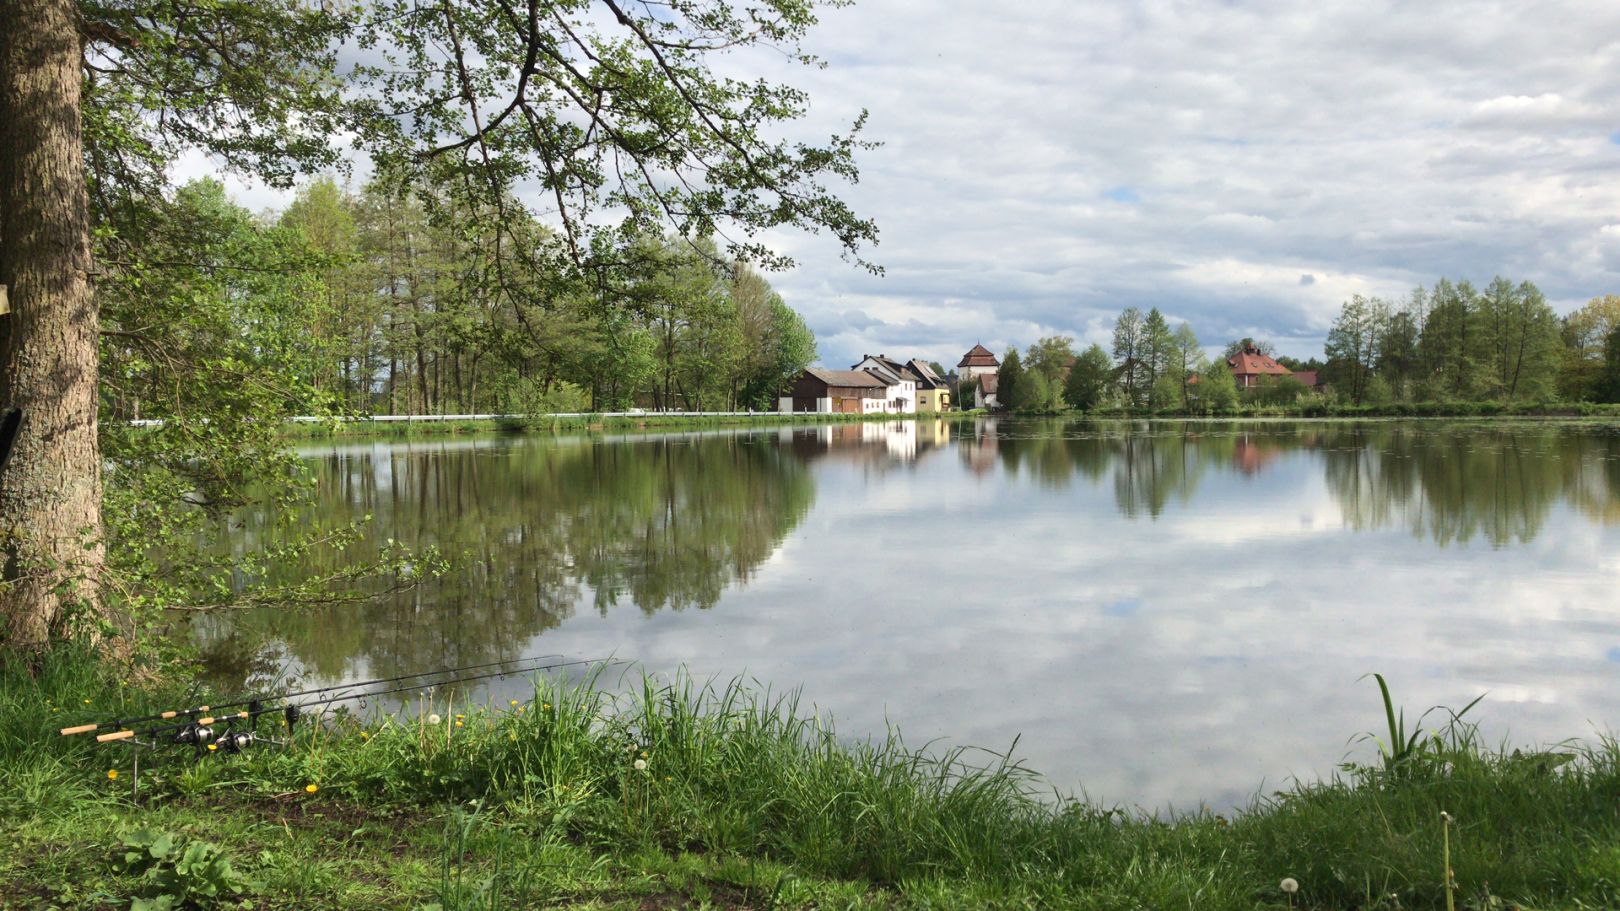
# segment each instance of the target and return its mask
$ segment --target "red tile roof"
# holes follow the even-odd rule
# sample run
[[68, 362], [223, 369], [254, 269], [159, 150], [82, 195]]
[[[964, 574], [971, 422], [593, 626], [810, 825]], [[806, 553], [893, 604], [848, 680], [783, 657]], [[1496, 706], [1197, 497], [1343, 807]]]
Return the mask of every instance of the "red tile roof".
[[1275, 359], [1252, 348], [1247, 348], [1226, 360], [1235, 377], [1259, 375], [1289, 376], [1291, 371], [1279, 364]]
[[1314, 388], [1320, 385], [1318, 371], [1313, 370], [1309, 371], [1293, 371], [1292, 377], [1308, 387]]
[[957, 366], [962, 367], [999, 367], [999, 362], [993, 354], [981, 344], [977, 344], [967, 352]]
[[998, 374], [980, 374], [977, 378], [978, 385], [986, 395], [993, 395], [997, 393], [998, 383], [999, 378]]

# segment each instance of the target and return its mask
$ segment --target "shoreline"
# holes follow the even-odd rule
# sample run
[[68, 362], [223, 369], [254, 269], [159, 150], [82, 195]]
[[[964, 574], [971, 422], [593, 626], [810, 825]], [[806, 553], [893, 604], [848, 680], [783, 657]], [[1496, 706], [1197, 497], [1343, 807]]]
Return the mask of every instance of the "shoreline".
[[[259, 908], [529, 907], [613, 911], [680, 908], [744, 909], [1171, 908], [1241, 911], [1301, 908], [1409, 911], [1450, 905], [1442, 866], [1452, 867], [1459, 908], [1613, 907], [1620, 891], [1610, 872], [1620, 827], [1620, 745], [1606, 739], [1522, 751], [1484, 746], [1468, 724], [1453, 721], [1404, 751], [1259, 794], [1230, 816], [1204, 809], [1162, 816], [1049, 793], [1046, 782], [1010, 757], [974, 765], [962, 750], [913, 748], [893, 736], [850, 742], [795, 699], [746, 686], [653, 680], [623, 696], [536, 676], [533, 699], [495, 707], [435, 702], [417, 715], [339, 715], [304, 722], [287, 749], [262, 745], [234, 757], [176, 748], [143, 761], [141, 802], [130, 801], [128, 753], [55, 736], [55, 727], [97, 714], [148, 712], [162, 696], [121, 687], [110, 669], [68, 659], [36, 678], [0, 665], [0, 767], [13, 784], [0, 798], [12, 849], [0, 862], [9, 893], [42, 905], [97, 906], [174, 895], [172, 906], [209, 906], [233, 891]], [[180, 869], [184, 850], [213, 860]]]
[[284, 427], [283, 438], [296, 441], [349, 438], [408, 438], [489, 434], [522, 435], [704, 429], [709, 428], [762, 428], [907, 421], [971, 421], [985, 418], [1007, 420], [1062, 420], [1084, 423], [1143, 421], [1210, 424], [1251, 422], [1466, 421], [1604, 422], [1620, 420], [1620, 405], [1588, 405], [1584, 407], [1464, 408], [1398, 408], [1291, 409], [1262, 408], [1223, 414], [1112, 411], [1108, 412], [999, 413], [980, 410], [905, 414], [714, 413], [704, 414], [570, 414], [519, 416], [390, 416], [386, 419], [366, 418], [301, 419]]

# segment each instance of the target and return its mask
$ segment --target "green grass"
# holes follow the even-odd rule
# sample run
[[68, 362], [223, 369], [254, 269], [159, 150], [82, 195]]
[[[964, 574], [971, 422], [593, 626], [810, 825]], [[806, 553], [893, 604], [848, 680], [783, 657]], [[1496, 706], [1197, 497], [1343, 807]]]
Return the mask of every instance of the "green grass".
[[137, 710], [169, 699], [121, 686], [82, 661], [64, 659], [37, 679], [8, 668], [0, 696], [1, 906], [120, 907], [149, 887], [126, 871], [122, 838], [144, 828], [216, 845], [244, 879], [253, 908], [531, 907], [1265, 909], [1290, 907], [1277, 883], [1286, 876], [1300, 882], [1295, 908], [1445, 908], [1442, 810], [1455, 818], [1448, 841], [1461, 909], [1620, 907], [1620, 749], [1611, 743], [1529, 755], [1482, 748], [1460, 721], [1405, 744], [1398, 773], [1366, 766], [1260, 798], [1229, 820], [1207, 812], [1157, 818], [1054, 797], [1040, 779], [1011, 760], [978, 765], [966, 753], [915, 750], [893, 737], [851, 744], [788, 696], [736, 684], [712, 689], [679, 679], [613, 697], [590, 682], [564, 687], [539, 679], [532, 703], [514, 706], [423, 705], [442, 719], [333, 716], [301, 727], [290, 748], [260, 747], [242, 756], [172, 754], [143, 772], [141, 805], [129, 803], [127, 751], [51, 735], [68, 721]]

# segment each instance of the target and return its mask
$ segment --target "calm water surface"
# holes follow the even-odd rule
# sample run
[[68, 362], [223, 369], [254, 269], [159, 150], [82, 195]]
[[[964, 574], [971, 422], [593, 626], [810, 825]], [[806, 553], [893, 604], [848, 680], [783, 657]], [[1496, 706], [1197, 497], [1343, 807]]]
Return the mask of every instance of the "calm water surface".
[[[1609, 731], [1620, 710], [1620, 428], [1570, 424], [937, 422], [923, 421], [742, 432], [332, 445], [305, 449], [319, 480], [319, 507], [304, 523], [340, 523], [371, 514], [373, 535], [465, 555], [458, 575], [376, 603], [298, 616], [268, 613], [200, 626], [217, 674], [239, 682], [257, 669], [295, 667], [314, 681], [370, 678], [542, 653], [631, 658], [658, 672], [684, 666], [700, 677], [748, 675], [777, 689], [797, 687], [855, 737], [897, 726], [907, 738], [1016, 750], [1055, 786], [1113, 804], [1229, 807], [1293, 777], [1318, 777], [1368, 749], [1350, 738], [1382, 722], [1370, 671], [1384, 672], [1409, 711], [1489, 694], [1477, 710], [1489, 737], [1539, 743]], [[234, 547], [257, 549], [276, 535], [264, 517], [245, 516], [234, 533]], [[523, 684], [507, 680], [483, 695], [520, 696]]]

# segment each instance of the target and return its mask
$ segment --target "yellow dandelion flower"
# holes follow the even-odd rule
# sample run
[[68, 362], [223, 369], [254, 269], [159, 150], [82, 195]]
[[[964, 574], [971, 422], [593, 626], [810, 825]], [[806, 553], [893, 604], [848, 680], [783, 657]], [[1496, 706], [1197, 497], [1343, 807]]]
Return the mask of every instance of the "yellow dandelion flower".
[[83, 698], [83, 703], [87, 705], [91, 703], [91, 699], [87, 698], [85, 698], [84, 700]]
[[513, 734], [509, 734], [509, 739], [514, 742], [518, 740], [516, 733], [511, 733]]
[[455, 723], [455, 727], [460, 728], [464, 726], [463, 722], [458, 719]]
[[110, 780], [116, 780], [118, 776], [118, 771], [115, 769], [110, 769], [107, 773], [107, 778]]
[[217, 751], [218, 747], [217, 744], [207, 744], [207, 748], [210, 752]]
[[317, 792], [319, 788], [316, 784], [313, 783], [306, 785], [305, 790], [308, 793], [313, 794]]
[[519, 705], [519, 701], [515, 699], [509, 701], [510, 706], [515, 707]]
[[552, 707], [550, 703], [543, 703], [542, 706], [543, 710], [549, 711]]

